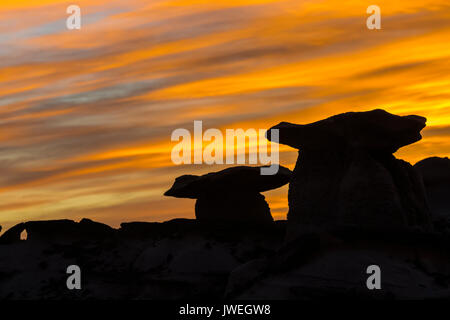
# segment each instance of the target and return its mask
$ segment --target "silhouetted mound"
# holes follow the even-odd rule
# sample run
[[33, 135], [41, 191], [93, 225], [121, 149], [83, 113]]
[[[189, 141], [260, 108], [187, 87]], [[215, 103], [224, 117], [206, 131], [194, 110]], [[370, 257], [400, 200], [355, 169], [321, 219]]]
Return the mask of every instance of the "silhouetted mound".
[[422, 160], [415, 164], [414, 166], [422, 175], [427, 195], [428, 201], [433, 218], [434, 225], [437, 230], [450, 230], [450, 159], [447, 157], [443, 158], [435, 157], [431, 157]]
[[50, 242], [56, 241], [61, 242], [70, 242], [87, 239], [99, 239], [113, 234], [115, 230], [104, 224], [93, 221], [89, 219], [83, 219], [78, 223], [71, 220], [62, 220], [38, 221], [31, 221], [24, 223], [20, 223], [6, 231], [0, 238], [0, 244], [4, 244], [20, 242], [20, 236], [23, 231], [27, 231], [27, 240]]
[[450, 159], [447, 157], [443, 158], [439, 157], [430, 157], [417, 162], [414, 166], [421, 174], [426, 185], [434, 185], [441, 184], [447, 186], [449, 185], [450, 177]]
[[[380, 109], [366, 112], [352, 112], [341, 114], [308, 125], [298, 125], [283, 122], [270, 129], [279, 129], [279, 142], [300, 149], [299, 156], [289, 185], [289, 210], [288, 219], [292, 225], [300, 223], [321, 226], [338, 226], [347, 225], [377, 227], [412, 227], [429, 228], [431, 224], [423, 186], [418, 174], [409, 163], [395, 158], [392, 154], [401, 147], [415, 142], [421, 139], [420, 130], [425, 127], [426, 118], [416, 116], [396, 116]], [[271, 139], [270, 130], [266, 138]]]
[[261, 167], [255, 167], [239, 166], [225, 169], [221, 171], [206, 174], [202, 176], [188, 175], [184, 175], [177, 178], [171, 188], [163, 195], [181, 198], [188, 198], [197, 199], [195, 206], [195, 212], [197, 220], [219, 220], [226, 221], [259, 222], [264, 223], [273, 221], [268, 204], [260, 193], [266, 191], [280, 187], [288, 183], [291, 175], [291, 171], [284, 167], [280, 166], [278, 172], [273, 175], [261, 175]]

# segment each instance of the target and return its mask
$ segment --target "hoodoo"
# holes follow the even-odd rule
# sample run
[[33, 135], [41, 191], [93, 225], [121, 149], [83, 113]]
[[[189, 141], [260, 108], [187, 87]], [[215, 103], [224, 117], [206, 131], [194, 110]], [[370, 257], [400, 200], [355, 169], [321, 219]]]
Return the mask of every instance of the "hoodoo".
[[[423, 185], [419, 175], [409, 163], [395, 158], [393, 153], [403, 146], [413, 143], [421, 139], [420, 131], [425, 127], [426, 119], [416, 115], [398, 116], [379, 109], [365, 112], [350, 112], [337, 115], [311, 124], [301, 125], [283, 122], [270, 129], [279, 129], [279, 142], [300, 150], [289, 188], [289, 209], [288, 218], [290, 226], [298, 224], [335, 227], [340, 226], [387, 227], [395, 228], [404, 227], [416, 227], [427, 229], [431, 227], [430, 217]], [[266, 137], [271, 140], [269, 129]]]
[[253, 222], [272, 222], [273, 219], [270, 213], [270, 209], [261, 192], [266, 191], [280, 187], [289, 182], [291, 175], [291, 171], [284, 167], [280, 166], [278, 172], [274, 175], [261, 175], [260, 167], [237, 166], [228, 168], [221, 171], [209, 173], [201, 176], [189, 175], [184, 175], [177, 178], [171, 188], [163, 195], [181, 198], [188, 198], [197, 199], [195, 206], [195, 212], [197, 220], [215, 220]]

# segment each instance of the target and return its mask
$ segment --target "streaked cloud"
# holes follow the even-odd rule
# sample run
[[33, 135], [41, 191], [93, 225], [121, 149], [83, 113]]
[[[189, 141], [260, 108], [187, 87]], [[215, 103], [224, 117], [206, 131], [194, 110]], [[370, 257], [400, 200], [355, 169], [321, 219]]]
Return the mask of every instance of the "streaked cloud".
[[[176, 167], [170, 162], [171, 132], [176, 128], [192, 129], [193, 120], [203, 120], [204, 128], [268, 128], [280, 121], [307, 123], [342, 112], [383, 108], [398, 114], [420, 114], [428, 118], [423, 140], [400, 150], [397, 156], [414, 163], [427, 156], [448, 156], [450, 152], [450, 42], [450, 5], [444, 0], [417, 1], [378, 1], [382, 15], [382, 30], [372, 31], [365, 29], [366, 4], [356, 1], [284, 1], [254, 0], [242, 1], [84, 0], [76, 1], [82, 11], [82, 30], [76, 31], [65, 30], [66, 8], [73, 2], [53, 0], [19, 0], [0, 4], [0, 224], [4, 227], [30, 219], [77, 218], [88, 217], [116, 225], [121, 221], [142, 220], [163, 220], [176, 217], [194, 217], [192, 200], [165, 199], [162, 195], [176, 176], [186, 173], [205, 173], [223, 167], [193, 166]], [[267, 193], [275, 218], [284, 218], [287, 211], [287, 187]], [[297, 151], [282, 145], [281, 163], [293, 169]]]

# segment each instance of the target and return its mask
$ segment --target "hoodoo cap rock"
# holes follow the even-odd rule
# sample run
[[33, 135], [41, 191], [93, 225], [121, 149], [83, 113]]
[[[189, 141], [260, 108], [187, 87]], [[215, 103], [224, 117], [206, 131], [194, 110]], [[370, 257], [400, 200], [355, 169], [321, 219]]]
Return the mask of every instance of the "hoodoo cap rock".
[[271, 134], [270, 130], [275, 129], [279, 129], [279, 143], [288, 145], [297, 149], [305, 148], [314, 149], [328, 148], [334, 146], [340, 146], [344, 144], [356, 148], [360, 147], [369, 150], [380, 151], [394, 153], [400, 148], [418, 141], [422, 138], [420, 132], [426, 125], [426, 118], [415, 115], [401, 116], [395, 115], [380, 109], [364, 112], [349, 112], [340, 114], [309, 124], [302, 125], [285, 122], [280, 123], [271, 128], [266, 134], [268, 140], [272, 140]]
[[176, 178], [172, 187], [163, 195], [181, 198], [189, 198], [196, 199], [205, 192], [210, 192], [227, 190], [229, 192], [234, 192], [239, 193], [243, 191], [263, 192], [281, 187], [289, 182], [291, 175], [291, 171], [287, 168], [280, 166], [278, 172], [273, 175], [261, 175], [261, 167], [238, 166], [228, 168], [221, 171], [209, 173], [201, 176], [191, 175], [184, 175]]

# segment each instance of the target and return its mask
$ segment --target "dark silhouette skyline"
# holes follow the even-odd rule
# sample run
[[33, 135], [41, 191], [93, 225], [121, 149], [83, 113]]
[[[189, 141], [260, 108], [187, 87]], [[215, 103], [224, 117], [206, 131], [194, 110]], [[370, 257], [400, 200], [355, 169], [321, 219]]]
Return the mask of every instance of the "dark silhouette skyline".
[[[433, 157], [422, 160], [414, 166], [391, 155], [399, 147], [419, 140], [426, 119], [418, 116], [399, 117], [378, 109], [370, 112], [341, 114], [310, 125], [279, 124], [280, 141], [300, 149], [295, 171], [282, 167], [275, 176], [260, 175], [260, 167], [236, 166], [201, 176], [187, 175], [178, 177], [165, 195], [198, 199], [195, 206], [196, 219], [176, 219], [164, 222], [123, 222], [118, 230], [86, 218], [78, 222], [67, 220], [33, 221], [21, 223], [5, 231], [0, 238], [0, 299], [211, 299], [215, 300], [230, 299], [316, 300], [329, 298], [346, 299], [450, 299], [450, 249], [449, 208], [446, 193], [450, 183], [449, 159]], [[287, 221], [273, 221], [269, 208], [260, 192], [279, 187], [289, 182], [289, 212]], [[83, 273], [83, 287], [69, 291], [65, 286], [67, 266], [77, 266]], [[382, 272], [382, 286], [371, 287], [369, 281], [371, 269]], [[20, 240], [25, 230], [28, 239]]]

